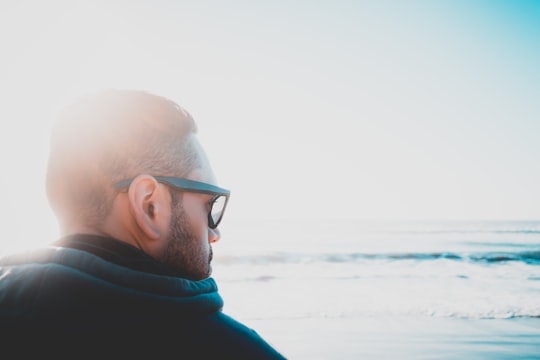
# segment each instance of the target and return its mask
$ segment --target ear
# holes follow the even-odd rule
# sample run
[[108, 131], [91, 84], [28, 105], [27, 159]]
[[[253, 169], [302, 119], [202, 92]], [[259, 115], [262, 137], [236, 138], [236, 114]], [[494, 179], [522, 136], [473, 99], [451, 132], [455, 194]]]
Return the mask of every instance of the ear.
[[165, 202], [165, 193], [153, 176], [146, 175], [140, 175], [133, 179], [128, 191], [128, 197], [130, 204], [130, 209], [134, 219], [139, 228], [147, 238], [155, 240], [159, 239], [164, 225], [166, 223], [165, 214], [163, 210], [166, 209]]

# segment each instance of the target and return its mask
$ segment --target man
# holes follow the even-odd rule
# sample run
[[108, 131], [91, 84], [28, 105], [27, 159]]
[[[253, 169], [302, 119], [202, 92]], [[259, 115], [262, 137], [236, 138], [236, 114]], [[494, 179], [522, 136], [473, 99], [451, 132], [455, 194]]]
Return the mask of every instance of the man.
[[175, 358], [278, 359], [283, 357], [255, 332], [221, 312], [223, 303], [211, 274], [212, 244], [220, 239], [219, 225], [229, 198], [229, 191], [219, 187], [208, 160], [196, 136], [196, 125], [189, 113], [168, 99], [140, 91], [105, 90], [82, 98], [66, 109], [55, 125], [51, 138], [47, 177], [47, 193], [50, 205], [57, 216], [62, 237], [49, 247], [6, 257], [0, 263], [0, 325], [5, 345], [13, 345], [20, 341], [29, 344], [45, 339], [51, 344], [73, 345], [100, 354], [109, 350], [132, 356], [151, 349], [154, 355], [170, 355]]

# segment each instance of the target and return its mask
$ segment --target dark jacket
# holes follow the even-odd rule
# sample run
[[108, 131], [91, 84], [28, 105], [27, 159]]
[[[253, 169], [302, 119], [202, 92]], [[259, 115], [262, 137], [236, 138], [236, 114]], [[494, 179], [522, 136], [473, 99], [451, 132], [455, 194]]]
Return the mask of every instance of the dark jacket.
[[91, 235], [79, 235], [63, 238], [53, 246], [4, 257], [0, 263], [0, 349], [8, 345], [24, 350], [21, 346], [39, 343], [58, 350], [82, 347], [97, 355], [120, 350], [124, 356], [140, 355], [146, 351], [152, 352], [152, 358], [162, 357], [193, 359], [279, 359], [283, 357], [255, 332], [221, 312], [223, 303], [213, 279], [193, 281], [182, 278], [138, 249], [117, 240]]

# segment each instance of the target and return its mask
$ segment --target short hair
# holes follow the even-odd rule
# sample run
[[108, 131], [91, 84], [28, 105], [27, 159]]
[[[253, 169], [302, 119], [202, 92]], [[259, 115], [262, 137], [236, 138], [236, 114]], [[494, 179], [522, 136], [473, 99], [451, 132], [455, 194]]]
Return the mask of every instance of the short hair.
[[196, 125], [191, 115], [177, 104], [169, 99], [143, 91], [107, 89], [80, 98], [65, 109], [55, 124], [51, 133], [47, 177], [47, 194], [51, 208], [60, 219], [75, 218], [88, 226], [99, 227], [111, 210], [115, 192], [112, 187], [113, 183], [145, 173], [154, 175], [185, 176], [199, 165], [199, 156], [193, 145], [191, 135], [197, 132]]

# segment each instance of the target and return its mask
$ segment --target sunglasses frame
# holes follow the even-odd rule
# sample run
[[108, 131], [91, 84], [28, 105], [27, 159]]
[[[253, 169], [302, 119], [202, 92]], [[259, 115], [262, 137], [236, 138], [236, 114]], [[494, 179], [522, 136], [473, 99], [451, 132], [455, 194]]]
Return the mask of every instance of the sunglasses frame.
[[[193, 180], [182, 178], [163, 176], [153, 176], [156, 181], [172, 187], [181, 191], [211, 195], [215, 196], [211, 203], [210, 210], [208, 214], [208, 226], [212, 229], [216, 229], [223, 217], [230, 195], [230, 191], [210, 184]], [[215, 202], [219, 196], [225, 197], [225, 202], [219, 219], [215, 222], [212, 217], [212, 209]], [[114, 184], [113, 187], [119, 189], [128, 188], [134, 179], [127, 179]]]

